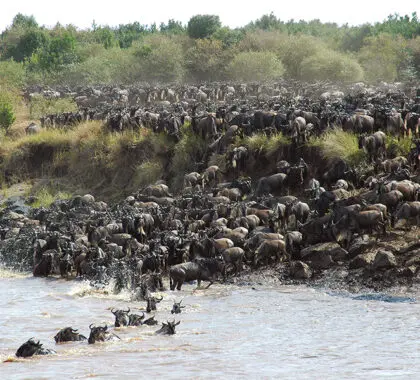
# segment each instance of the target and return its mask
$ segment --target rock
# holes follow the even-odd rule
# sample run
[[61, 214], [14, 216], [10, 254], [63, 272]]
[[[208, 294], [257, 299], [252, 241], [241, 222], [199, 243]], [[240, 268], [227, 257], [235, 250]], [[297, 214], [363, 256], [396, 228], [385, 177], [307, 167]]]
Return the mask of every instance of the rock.
[[93, 195], [89, 194], [85, 194], [82, 198], [83, 202], [87, 204], [93, 204], [95, 201], [95, 199]]
[[409, 253], [411, 257], [405, 262], [405, 266], [420, 265], [420, 249], [414, 251], [412, 251]]
[[358, 255], [350, 262], [349, 267], [350, 269], [367, 268], [372, 264], [375, 258], [375, 253], [373, 252], [368, 252], [370, 253], [360, 254]]
[[312, 271], [310, 267], [306, 264], [300, 261], [296, 261], [291, 263], [290, 272], [290, 276], [295, 279], [307, 279], [311, 278], [312, 274]]
[[300, 255], [302, 259], [305, 259], [305, 261], [312, 260], [316, 257], [316, 261], [319, 261], [322, 255], [329, 256], [334, 262], [346, 260], [348, 258], [348, 254], [346, 250], [341, 247], [338, 243], [332, 242], [328, 242], [326, 243], [322, 243], [316, 244], [301, 250]]
[[354, 258], [359, 255], [363, 253], [368, 249], [372, 247], [375, 243], [375, 239], [371, 238], [367, 235], [363, 235], [363, 236], [356, 237], [351, 243], [349, 247], [348, 252], [350, 258]]
[[375, 258], [372, 264], [372, 268], [376, 270], [377, 269], [387, 269], [392, 268], [397, 266], [397, 262], [395, 257], [391, 252], [383, 250], [379, 250], [376, 254]]
[[331, 255], [323, 253], [324, 252], [316, 252], [311, 255], [310, 262], [310, 266], [315, 269], [326, 269], [331, 267], [334, 263], [334, 262], [331, 257]]

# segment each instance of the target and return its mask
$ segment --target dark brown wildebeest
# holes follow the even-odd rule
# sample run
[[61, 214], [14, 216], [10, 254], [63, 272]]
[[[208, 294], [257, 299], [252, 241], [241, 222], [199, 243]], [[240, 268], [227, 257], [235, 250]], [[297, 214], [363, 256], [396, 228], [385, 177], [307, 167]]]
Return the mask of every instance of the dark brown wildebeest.
[[222, 272], [224, 268], [224, 261], [217, 258], [208, 258], [204, 259], [196, 259], [193, 261], [180, 264], [171, 267], [169, 272], [170, 280], [170, 286], [171, 290], [181, 290], [182, 283], [197, 280], [198, 286], [199, 288], [202, 281], [209, 281], [207, 288], [214, 282], [217, 274]]
[[67, 327], [62, 329], [54, 336], [54, 341], [55, 339], [56, 343], [72, 341], [82, 341], [87, 339], [85, 336], [77, 332], [79, 330], [76, 330], [71, 327]]

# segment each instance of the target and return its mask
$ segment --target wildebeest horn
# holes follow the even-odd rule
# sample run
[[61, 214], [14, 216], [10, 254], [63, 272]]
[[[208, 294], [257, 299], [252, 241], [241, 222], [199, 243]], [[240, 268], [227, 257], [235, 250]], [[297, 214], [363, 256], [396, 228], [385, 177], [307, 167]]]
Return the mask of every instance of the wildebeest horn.
[[180, 321], [177, 322], [177, 324], [176, 322], [174, 326], [176, 326], [180, 324]]
[[72, 332], [77, 332], [78, 330], [79, 329], [75, 329], [71, 328]]
[[128, 310], [124, 312], [129, 313], [130, 312], [130, 308], [128, 306]]
[[111, 308], [111, 312], [115, 315], [116, 313], [117, 312], [112, 310], [115, 308]]
[[163, 296], [160, 296], [162, 297], [158, 300], [156, 297], [156, 301], [160, 302], [161, 301], [163, 300]]
[[89, 327], [91, 331], [92, 329], [92, 327], [90, 327], [94, 324], [90, 324]]

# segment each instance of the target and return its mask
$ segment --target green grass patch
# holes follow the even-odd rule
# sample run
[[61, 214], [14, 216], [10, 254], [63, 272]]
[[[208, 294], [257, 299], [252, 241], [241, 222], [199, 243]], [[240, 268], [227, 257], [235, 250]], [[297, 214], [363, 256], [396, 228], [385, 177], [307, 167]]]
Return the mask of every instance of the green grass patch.
[[320, 148], [323, 158], [331, 161], [340, 158], [344, 159], [347, 162], [352, 165], [359, 165], [366, 159], [366, 155], [364, 151], [358, 147], [357, 135], [339, 130], [334, 130], [329, 132], [318, 138], [311, 139], [308, 145], [311, 146]]
[[69, 199], [73, 196], [71, 194], [66, 192], [60, 191], [55, 191], [52, 189], [48, 187], [42, 187], [34, 194], [35, 200], [31, 205], [32, 207], [36, 208], [43, 207], [47, 207], [51, 206], [51, 204], [57, 200], [64, 199]]
[[412, 139], [409, 137], [400, 138], [398, 141], [398, 138], [388, 135], [387, 134], [386, 141], [386, 146], [387, 152], [393, 151], [392, 152], [397, 156], [407, 156], [410, 152], [410, 151], [413, 146]]

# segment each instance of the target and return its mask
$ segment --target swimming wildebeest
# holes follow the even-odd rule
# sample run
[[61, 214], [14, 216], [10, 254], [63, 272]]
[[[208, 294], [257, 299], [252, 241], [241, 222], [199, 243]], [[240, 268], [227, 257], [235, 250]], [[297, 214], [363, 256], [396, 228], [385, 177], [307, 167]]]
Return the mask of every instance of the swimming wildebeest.
[[196, 259], [193, 261], [175, 265], [171, 267], [169, 272], [170, 280], [170, 289], [173, 290], [181, 290], [182, 283], [197, 280], [198, 288], [201, 284], [201, 281], [208, 281], [210, 282], [207, 289], [214, 281], [215, 276], [223, 271], [224, 265], [223, 260], [216, 258], [207, 258], [203, 259]]
[[143, 324], [146, 325], [151, 326], [153, 325], [157, 325], [158, 323], [158, 322], [155, 318], [155, 316], [153, 316], [143, 321]]
[[112, 307], [111, 312], [114, 314], [115, 318], [115, 322], [114, 326], [116, 327], [127, 326], [140, 326], [142, 323], [143, 318], [144, 320], [145, 315], [143, 312], [141, 316], [136, 314], [129, 314], [130, 312], [130, 308], [127, 309], [129, 310], [116, 310], [114, 311]]
[[180, 321], [179, 321], [175, 323], [175, 321], [171, 322], [167, 321], [167, 323], [162, 323], [162, 327], [154, 333], [157, 333], [155, 334], [167, 335], [171, 335], [175, 334], [175, 327], [180, 324]]
[[172, 314], [177, 314], [181, 313], [183, 307], [184, 309], [185, 307], [186, 306], [181, 306], [182, 300], [179, 302], [175, 302], [175, 300], [172, 308], [171, 313]]
[[161, 302], [163, 299], [163, 297], [162, 297], [159, 299], [158, 299], [155, 297], [149, 297], [145, 300], [147, 301], [147, 305], [146, 312], [149, 313], [152, 311], [157, 310], [156, 305], [156, 304]]
[[71, 341], [82, 341], [87, 339], [85, 336], [77, 332], [79, 330], [76, 330], [71, 327], [67, 327], [62, 329], [54, 336], [56, 343], [66, 342]]
[[120, 339], [118, 336], [113, 333], [109, 332], [106, 324], [104, 327], [100, 326], [92, 326], [92, 323], [89, 327], [91, 331], [89, 336], [88, 341], [89, 344], [93, 344], [96, 342], [100, 342], [109, 341], [113, 340]]
[[53, 354], [57, 353], [54, 350], [48, 349], [42, 347], [43, 345], [39, 342], [40, 341], [36, 342], [31, 337], [30, 339], [19, 347], [16, 353], [17, 358], [18, 357], [30, 357], [34, 355], [44, 355]]

